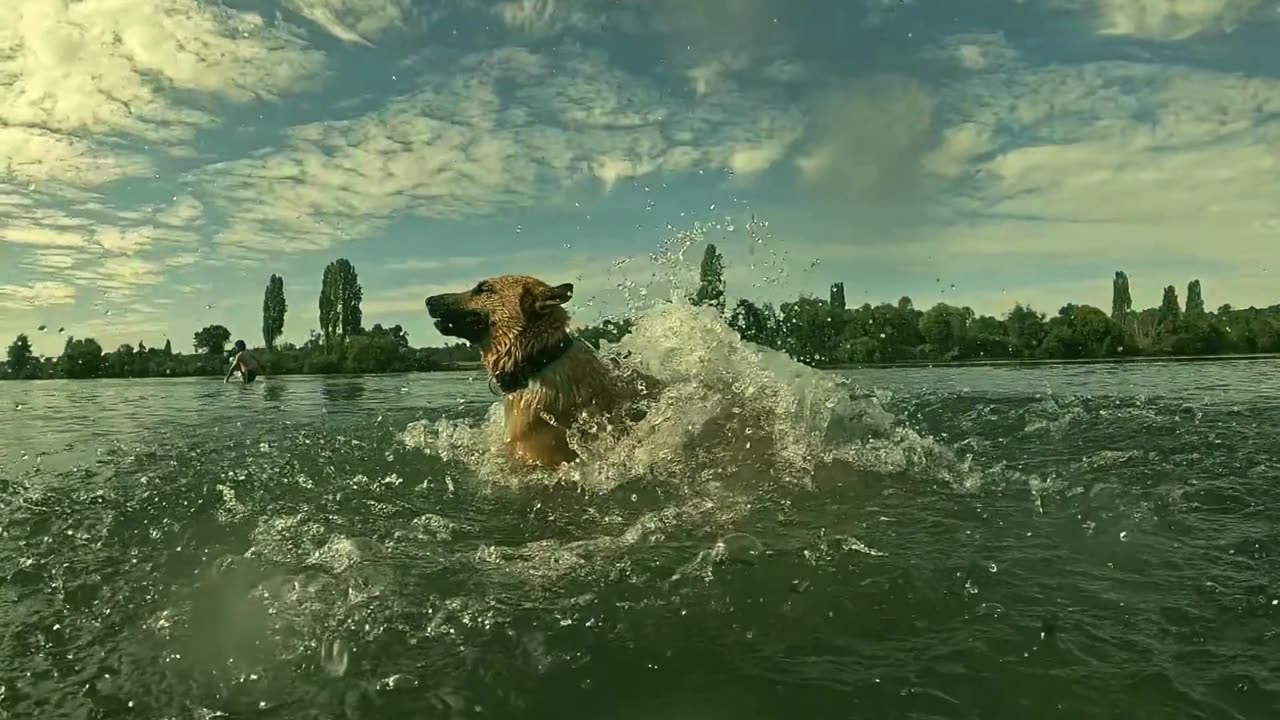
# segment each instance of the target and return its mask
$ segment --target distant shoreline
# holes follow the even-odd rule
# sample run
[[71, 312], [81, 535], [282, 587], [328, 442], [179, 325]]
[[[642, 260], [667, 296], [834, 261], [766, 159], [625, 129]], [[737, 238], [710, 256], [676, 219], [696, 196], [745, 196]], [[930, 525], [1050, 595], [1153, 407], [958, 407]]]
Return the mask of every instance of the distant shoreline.
[[1280, 360], [1280, 353], [1260, 353], [1256, 354], [1228, 354], [1193, 356], [1137, 356], [1098, 358], [1064, 359], [1016, 359], [936, 361], [904, 361], [885, 363], [823, 365], [820, 369], [837, 370], [909, 368], [979, 367], [1037, 366], [1054, 365], [1101, 365], [1143, 363], [1168, 363], [1175, 364], [1203, 362]]
[[[1256, 354], [1189, 356], [1142, 356], [1072, 359], [1016, 359], [994, 360], [928, 361], [906, 361], [890, 363], [847, 364], [818, 366], [814, 369], [829, 371], [843, 371], [865, 369], [938, 369], [960, 367], [1004, 367], [1078, 365], [1109, 365], [1143, 363], [1158, 364], [1162, 363], [1175, 364], [1206, 362], [1280, 360], [1280, 353], [1260, 353]], [[482, 362], [461, 362], [430, 370], [413, 370], [378, 373], [288, 373], [266, 376], [262, 378], [350, 378], [441, 373], [472, 373], [483, 370]], [[164, 380], [220, 377], [217, 375], [183, 375], [175, 376], [104, 377], [84, 378], [0, 378], [0, 382], [76, 381], [92, 380]]]

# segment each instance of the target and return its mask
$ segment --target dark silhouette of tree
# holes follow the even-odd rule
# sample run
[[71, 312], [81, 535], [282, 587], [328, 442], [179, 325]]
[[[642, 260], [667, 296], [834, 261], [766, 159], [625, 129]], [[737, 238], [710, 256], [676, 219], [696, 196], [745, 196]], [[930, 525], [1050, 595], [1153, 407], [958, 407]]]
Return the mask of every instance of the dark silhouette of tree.
[[1113, 293], [1111, 318], [1116, 322], [1120, 322], [1132, 313], [1132, 299], [1130, 290], [1129, 279], [1124, 271], [1116, 271], [1113, 283]]
[[598, 349], [603, 342], [616, 343], [631, 332], [634, 326], [634, 321], [627, 319], [619, 321], [611, 318], [607, 318], [597, 325], [584, 328], [576, 333], [579, 338]]
[[1027, 306], [1017, 303], [1007, 315], [1005, 321], [1009, 337], [1017, 353], [1022, 356], [1027, 357], [1034, 355], [1043, 342], [1047, 332], [1044, 315]]
[[[803, 295], [778, 307], [744, 298], [738, 299], [727, 321], [745, 340], [783, 352], [804, 363], [820, 366], [897, 361], [943, 361], [1006, 358], [1083, 359], [1135, 355], [1206, 355], [1240, 353], [1280, 353], [1280, 307], [1236, 309], [1225, 303], [1214, 313], [1206, 312], [1199, 282], [1189, 283], [1185, 312], [1179, 305], [1175, 287], [1166, 287], [1161, 305], [1134, 313], [1125, 275], [1118, 272], [1113, 281], [1112, 312], [1068, 302], [1051, 318], [1018, 303], [1002, 318], [976, 314], [972, 309], [940, 303], [921, 313], [906, 296], [893, 303], [842, 308], [843, 285], [832, 284], [829, 299]], [[316, 332], [300, 348], [287, 343], [259, 355], [266, 375], [425, 371], [478, 362], [478, 350], [463, 342], [436, 348], [413, 348], [402, 326], [376, 324], [366, 332], [361, 327], [359, 283], [350, 264], [340, 259], [326, 269], [327, 292], [322, 291], [322, 305], [332, 338], [343, 340], [335, 346]], [[223, 325], [210, 325], [193, 336], [197, 354], [174, 353], [167, 339], [162, 350], [151, 350], [141, 341], [106, 354], [95, 340], [68, 338], [61, 357], [36, 357], [25, 333], [10, 345], [3, 378], [172, 377], [222, 375], [226, 368], [221, 354], [232, 335]], [[724, 303], [723, 265], [715, 249], [710, 247], [703, 264], [702, 302]], [[631, 318], [606, 320], [575, 333], [591, 345], [618, 342], [634, 329]], [[264, 294], [264, 333], [269, 304]]]
[[348, 259], [341, 258], [330, 263], [324, 270], [319, 303], [321, 331], [326, 345], [331, 346], [340, 338], [344, 339], [362, 331], [362, 290], [356, 271]]
[[77, 340], [68, 336], [59, 364], [62, 376], [68, 378], [88, 378], [97, 377], [101, 372], [103, 364], [103, 351], [99, 343], [91, 338]]
[[7, 349], [7, 373], [15, 378], [25, 377], [33, 357], [33, 350], [27, 334], [19, 334]]
[[1181, 315], [1176, 289], [1173, 285], [1168, 285], [1164, 290], [1161, 304], [1159, 308], [1159, 317], [1158, 322], [1161, 327], [1172, 328], [1177, 322]]
[[721, 312], [725, 310], [725, 283], [723, 275], [724, 265], [722, 256], [718, 251], [715, 245], [709, 243], [705, 249], [700, 268], [700, 284], [690, 303], [696, 305], [711, 305]]
[[842, 312], [847, 309], [846, 302], [845, 291], [843, 282], [836, 282], [831, 285], [829, 304], [834, 311], [838, 312]]
[[952, 306], [944, 303], [939, 303], [922, 315], [919, 326], [923, 338], [933, 351], [944, 357], [953, 356], [962, 346], [961, 340], [965, 337], [970, 324], [975, 319], [972, 309]]
[[1193, 279], [1188, 283], [1185, 308], [1185, 312], [1189, 315], [1203, 315], [1205, 312], [1205, 305], [1202, 293], [1201, 282], [1197, 279]]
[[214, 324], [206, 327], [193, 334], [193, 344], [196, 352], [215, 355], [222, 354], [231, 337], [230, 331], [223, 326]]
[[839, 326], [834, 320], [832, 311], [827, 301], [809, 296], [802, 296], [796, 300], [779, 305], [778, 340], [783, 349], [798, 360], [811, 364], [833, 363], [839, 337]]
[[746, 341], [771, 347], [777, 343], [779, 318], [772, 305], [766, 303], [758, 305], [743, 297], [735, 306], [727, 323]]
[[284, 292], [283, 280], [280, 276], [272, 274], [264, 292], [262, 329], [265, 348], [274, 349], [276, 341], [280, 338], [283, 333], [285, 315], [287, 311], [287, 303]]

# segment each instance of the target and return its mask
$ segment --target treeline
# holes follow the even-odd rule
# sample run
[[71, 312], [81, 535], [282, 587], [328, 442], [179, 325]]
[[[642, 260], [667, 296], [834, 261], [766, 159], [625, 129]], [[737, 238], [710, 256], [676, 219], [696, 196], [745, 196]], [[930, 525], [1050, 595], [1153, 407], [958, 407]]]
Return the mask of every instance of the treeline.
[[[1236, 309], [1224, 304], [1215, 312], [1207, 312], [1200, 281], [1191, 280], [1183, 305], [1174, 286], [1165, 287], [1161, 306], [1134, 311], [1127, 274], [1117, 271], [1113, 281], [1113, 302], [1110, 314], [1093, 306], [1067, 303], [1050, 318], [1031, 307], [1017, 304], [1001, 318], [978, 314], [970, 308], [942, 303], [920, 311], [908, 296], [895, 303], [869, 304], [848, 308], [843, 283], [833, 284], [826, 298], [803, 296], [776, 306], [740, 298], [731, 309], [726, 309], [723, 259], [713, 244], [707, 246], [701, 266], [699, 287], [690, 302], [717, 307], [729, 323], [746, 340], [785, 352], [798, 361], [815, 366], [830, 366], [887, 363], [1015, 359], [1069, 360], [1137, 356], [1194, 356], [1269, 353], [1280, 353], [1280, 307]], [[596, 345], [602, 339], [613, 341], [629, 332], [632, 323], [624, 318], [589, 330], [587, 337]]]
[[[270, 275], [263, 300], [263, 347], [253, 350], [266, 375], [321, 374], [374, 374], [452, 369], [479, 362], [478, 349], [461, 343], [435, 347], [411, 347], [408, 335], [399, 324], [385, 329], [380, 323], [365, 329], [360, 305], [363, 295], [356, 270], [347, 259], [338, 259], [325, 268], [319, 300], [320, 333], [312, 329], [309, 339], [301, 345], [277, 342], [283, 333], [288, 306], [281, 276]], [[67, 338], [60, 356], [46, 357], [34, 355], [28, 335], [20, 334], [8, 348], [2, 379], [174, 377], [225, 375], [229, 364], [232, 333], [222, 324], [213, 324], [195, 332], [192, 339], [193, 353], [175, 352], [167, 339], [161, 348], [125, 344], [106, 352], [94, 338]]]
[[[894, 303], [847, 307], [843, 283], [834, 283], [826, 298], [804, 296], [775, 306], [743, 298], [726, 308], [723, 258], [714, 245], [707, 245], [700, 270], [700, 284], [690, 303], [715, 307], [745, 340], [786, 352], [800, 362], [820, 367], [880, 363], [1015, 359], [1065, 360], [1135, 356], [1181, 356], [1280, 353], [1280, 307], [1207, 310], [1200, 281], [1191, 280], [1182, 303], [1174, 286], [1166, 286], [1160, 307], [1134, 310], [1126, 273], [1115, 273], [1111, 313], [1089, 305], [1066, 304], [1051, 317], [1020, 303], [1000, 318], [976, 314], [971, 308], [941, 303], [920, 311], [907, 296]], [[477, 363], [479, 350], [466, 344], [413, 348], [402, 326], [364, 328], [361, 304], [363, 293], [352, 263], [340, 258], [325, 268], [319, 300], [319, 332], [313, 330], [303, 345], [279, 344], [288, 307], [282, 278], [272, 274], [265, 290], [263, 308], [263, 349], [255, 351], [267, 375], [312, 374], [366, 374], [451, 369]], [[220, 375], [226, 372], [231, 334], [224, 325], [210, 325], [193, 334], [193, 354], [175, 353], [167, 340], [162, 349], [123, 345], [108, 353], [93, 339], [68, 338], [60, 357], [34, 357], [28, 336], [20, 335], [9, 347], [2, 378], [166, 377]], [[579, 331], [579, 336], [598, 347], [601, 342], [616, 342], [632, 330], [631, 319], [611, 319]]]
[[[50, 357], [34, 356], [27, 334], [21, 334], [8, 348], [7, 361], [0, 373], [2, 379], [121, 378], [222, 376], [229, 367], [230, 352], [177, 353], [172, 350], [168, 342], [161, 348], [147, 347], [144, 343], [120, 345], [115, 351], [105, 351], [95, 339], [68, 338], [61, 355]], [[462, 343], [440, 347], [413, 348], [393, 336], [398, 326], [387, 330], [376, 324], [368, 333], [332, 349], [325, 349], [318, 335], [300, 346], [286, 343], [269, 350], [254, 350], [267, 375], [324, 374], [373, 374], [444, 370], [470, 366], [478, 361], [478, 350]]]

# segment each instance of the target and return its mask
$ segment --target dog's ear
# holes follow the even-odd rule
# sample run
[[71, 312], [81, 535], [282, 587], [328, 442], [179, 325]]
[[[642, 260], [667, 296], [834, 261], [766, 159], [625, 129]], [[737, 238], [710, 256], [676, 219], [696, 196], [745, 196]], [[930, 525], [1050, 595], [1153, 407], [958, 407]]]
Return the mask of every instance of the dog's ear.
[[555, 307], [564, 305], [572, 298], [574, 290], [573, 284], [569, 283], [565, 283], [553, 287], [549, 287], [540, 293], [535, 303], [535, 309], [540, 312], [545, 312]]

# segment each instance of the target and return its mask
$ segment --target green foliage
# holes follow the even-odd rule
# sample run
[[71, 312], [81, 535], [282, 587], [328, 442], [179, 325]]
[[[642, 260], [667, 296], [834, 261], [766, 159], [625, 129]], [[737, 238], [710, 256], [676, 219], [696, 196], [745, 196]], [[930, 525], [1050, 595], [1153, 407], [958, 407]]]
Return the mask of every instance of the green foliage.
[[226, 346], [230, 340], [231, 332], [224, 326], [216, 324], [207, 326], [193, 334], [193, 346], [197, 353], [217, 355], [224, 353]]
[[751, 301], [744, 298], [739, 300], [731, 314], [728, 323], [745, 341], [769, 347], [777, 347], [779, 343], [780, 325], [779, 316], [771, 304], [756, 305]]
[[[1166, 286], [1161, 307], [1133, 312], [1127, 275], [1116, 273], [1111, 315], [1093, 306], [1066, 304], [1052, 318], [1018, 303], [1002, 318], [979, 315], [969, 308], [940, 303], [921, 313], [908, 296], [893, 303], [845, 308], [843, 284], [833, 284], [828, 300], [804, 296], [777, 306], [739, 298], [727, 322], [746, 341], [784, 351], [801, 362], [817, 366], [914, 361], [938, 362], [1006, 358], [1081, 359], [1144, 355], [1208, 355], [1242, 353], [1280, 353], [1280, 307], [1237, 309], [1225, 304], [1214, 313], [1206, 312], [1199, 282], [1189, 284], [1186, 313], [1179, 309], [1175, 287]], [[254, 350], [267, 376], [302, 374], [366, 374], [436, 370], [472, 366], [480, 360], [477, 348], [461, 343], [431, 348], [413, 348], [402, 326], [362, 328], [360, 285], [351, 264], [342, 259], [327, 266], [321, 297], [322, 333], [312, 330], [306, 343]], [[161, 350], [125, 344], [106, 354], [95, 340], [69, 338], [60, 357], [35, 357], [28, 336], [20, 334], [9, 347], [2, 378], [49, 378], [222, 376], [228, 367], [224, 350], [231, 336], [225, 326], [211, 325], [194, 334], [195, 355], [175, 354], [168, 339]], [[703, 283], [692, 302], [724, 307], [723, 260], [712, 245], [703, 260]], [[264, 342], [274, 344], [283, 325], [283, 281], [273, 275], [264, 298]], [[608, 319], [577, 334], [593, 346], [619, 341], [635, 328], [631, 319]]]
[[829, 305], [837, 312], [841, 312], [847, 309], [844, 282], [836, 282], [831, 285], [829, 300]]
[[1162, 301], [1158, 311], [1158, 327], [1163, 329], [1167, 333], [1169, 328], [1175, 326], [1181, 315], [1176, 289], [1173, 285], [1165, 286], [1163, 294]]
[[32, 348], [28, 336], [20, 333], [9, 347], [7, 353], [6, 374], [15, 378], [24, 378], [31, 368], [33, 356]]
[[977, 315], [972, 309], [940, 303], [924, 312], [916, 311], [911, 298], [903, 297], [896, 304], [864, 305], [851, 311], [840, 306], [844, 287], [833, 284], [829, 301], [806, 296], [781, 304], [777, 314], [770, 305], [739, 298], [730, 315], [728, 323], [746, 341], [782, 350], [801, 362], [817, 366], [912, 361], [936, 362], [999, 359], [1097, 359], [1139, 355], [1203, 355], [1280, 352], [1280, 304], [1266, 309], [1237, 310], [1225, 305], [1214, 314], [1204, 312], [1198, 282], [1189, 286], [1190, 311], [1181, 312], [1174, 287], [1166, 288], [1163, 306], [1134, 313], [1127, 276], [1120, 272], [1113, 283], [1112, 315], [1096, 307], [1068, 303], [1051, 320], [1027, 305], [1017, 304], [1002, 318]]
[[[462, 343], [433, 348], [414, 348], [408, 345], [408, 338], [398, 326], [386, 330], [377, 325], [366, 334], [354, 336], [330, 353], [320, 344], [299, 348], [286, 344], [273, 350], [254, 349], [266, 376], [306, 374], [371, 374], [438, 370], [472, 366], [479, 361], [478, 350]], [[220, 376], [225, 374], [229, 361], [225, 354], [175, 354], [159, 349], [122, 345], [114, 351], [104, 353], [98, 343], [92, 339], [76, 340], [69, 340], [61, 356], [54, 358], [30, 357], [24, 371], [16, 374], [10, 366], [2, 376], [8, 379], [71, 378], [123, 378]]]
[[62, 376], [68, 378], [85, 378], [98, 377], [101, 373], [104, 363], [103, 351], [99, 343], [93, 339], [75, 339], [68, 336], [59, 364]]
[[272, 274], [264, 292], [262, 329], [265, 346], [269, 349], [274, 348], [276, 341], [282, 336], [284, 327], [284, 320], [288, 307], [284, 292], [283, 280], [280, 276]]
[[1198, 279], [1194, 279], [1189, 282], [1187, 292], [1185, 309], [1185, 313], [1189, 315], [1203, 315], [1205, 311], [1205, 305], [1202, 293], [1201, 283]]
[[1126, 273], [1122, 271], [1116, 271], [1113, 282], [1112, 319], [1120, 323], [1132, 313], [1132, 300], [1128, 278]]
[[319, 301], [321, 331], [326, 344], [332, 346], [338, 339], [344, 339], [361, 333], [363, 320], [361, 306], [363, 294], [358, 275], [349, 260], [341, 258], [332, 262], [325, 268], [322, 278], [322, 285]]
[[724, 266], [722, 257], [715, 245], [709, 243], [705, 249], [700, 268], [700, 283], [697, 291], [690, 301], [693, 305], [711, 305], [721, 312], [725, 310], [725, 283], [723, 275]]
[[616, 343], [623, 337], [630, 333], [634, 327], [634, 323], [630, 318], [619, 321], [612, 319], [605, 319], [598, 325], [587, 327], [577, 333], [578, 337], [592, 346], [598, 349], [602, 342]]

